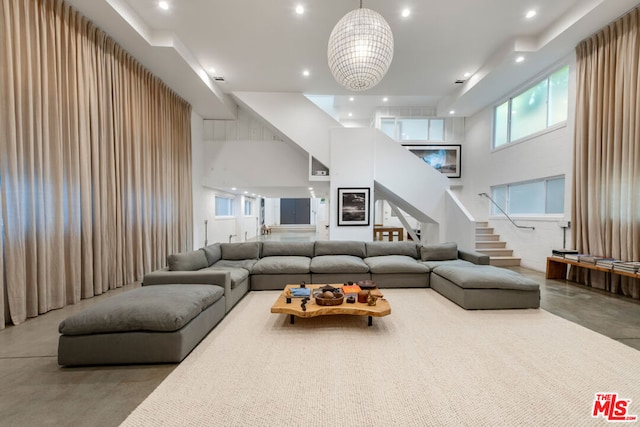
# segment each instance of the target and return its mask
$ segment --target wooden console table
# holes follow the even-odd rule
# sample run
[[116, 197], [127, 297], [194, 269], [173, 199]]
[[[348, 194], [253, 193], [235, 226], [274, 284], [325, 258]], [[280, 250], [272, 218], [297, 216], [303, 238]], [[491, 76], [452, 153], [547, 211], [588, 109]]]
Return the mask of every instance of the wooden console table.
[[400, 227], [392, 227], [378, 226], [374, 226], [374, 240], [383, 240], [383, 234], [388, 232], [388, 240], [393, 241], [394, 234], [397, 234], [399, 242], [404, 240], [404, 228]]
[[547, 257], [546, 279], [556, 279], [565, 280], [567, 276], [567, 271], [569, 265], [588, 269], [598, 271], [636, 278], [640, 278], [640, 275], [635, 273], [617, 270], [613, 271], [612, 269], [606, 268], [592, 264], [555, 257]]

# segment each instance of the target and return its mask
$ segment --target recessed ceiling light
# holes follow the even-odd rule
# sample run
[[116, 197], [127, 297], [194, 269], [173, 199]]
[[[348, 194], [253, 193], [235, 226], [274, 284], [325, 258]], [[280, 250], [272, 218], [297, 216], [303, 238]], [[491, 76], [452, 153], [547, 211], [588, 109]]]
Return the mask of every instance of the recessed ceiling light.
[[236, 191], [238, 189], [236, 187], [232, 187], [231, 189], [232, 191]]
[[386, 98], [385, 96], [382, 100], [383, 102], [387, 102], [388, 100], [387, 96]]
[[169, 3], [166, 1], [159, 1], [158, 4], [159, 7], [164, 10], [168, 10], [169, 8]]
[[469, 72], [466, 72], [462, 75], [466, 78], [471, 76], [471, 73]]
[[403, 9], [401, 15], [406, 18], [407, 17], [411, 14], [411, 11], [408, 9]]
[[301, 5], [297, 5], [295, 10], [297, 14], [303, 14], [305, 10], [303, 6]]
[[308, 187], [308, 190], [311, 190], [309, 191], [313, 190], [313, 187]]
[[355, 98], [353, 97], [349, 97], [349, 101], [353, 102]]
[[308, 77], [310, 74], [309, 70], [303, 70], [303, 76]]
[[518, 56], [515, 61], [517, 63], [523, 62], [525, 58], [523, 57], [525, 56]]
[[534, 10], [530, 10], [526, 13], [525, 17], [528, 19], [530, 19], [536, 16], [537, 12]]
[[451, 115], [455, 114], [455, 110], [450, 110], [449, 113]]
[[350, 111], [348, 114], [348, 117], [352, 117], [353, 115]]
[[244, 191], [244, 194], [248, 194], [248, 191]]
[[216, 71], [217, 70], [213, 67], [211, 67], [210, 69], [209, 67], [209, 72], [211, 73], [215, 73]]

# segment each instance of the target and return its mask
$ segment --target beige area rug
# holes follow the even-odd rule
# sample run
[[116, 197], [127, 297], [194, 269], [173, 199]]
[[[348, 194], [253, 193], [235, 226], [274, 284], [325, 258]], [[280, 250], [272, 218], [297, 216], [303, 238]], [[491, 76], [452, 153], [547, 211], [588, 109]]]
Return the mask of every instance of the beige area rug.
[[573, 426], [608, 425], [602, 418], [591, 418], [595, 393], [616, 392], [620, 398], [631, 399], [628, 414], [640, 416], [640, 352], [601, 335], [541, 310], [465, 311], [430, 289], [384, 291], [392, 307], [392, 315], [375, 319], [372, 327], [367, 327], [367, 317], [341, 316], [299, 319], [291, 326], [287, 315], [270, 313], [270, 307], [279, 293], [270, 291], [251, 292], [125, 421], [124, 426], [521, 426]]

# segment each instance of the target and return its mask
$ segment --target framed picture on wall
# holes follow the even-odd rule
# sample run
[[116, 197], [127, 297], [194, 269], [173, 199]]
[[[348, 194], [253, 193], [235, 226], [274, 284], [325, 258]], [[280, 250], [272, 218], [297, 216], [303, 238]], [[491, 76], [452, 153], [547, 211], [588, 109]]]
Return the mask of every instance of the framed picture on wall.
[[420, 158], [425, 162], [446, 176], [452, 178], [461, 178], [461, 145], [403, 145], [410, 151]]
[[368, 226], [370, 222], [370, 213], [369, 209], [370, 203], [370, 188], [338, 188], [338, 217], [337, 226]]

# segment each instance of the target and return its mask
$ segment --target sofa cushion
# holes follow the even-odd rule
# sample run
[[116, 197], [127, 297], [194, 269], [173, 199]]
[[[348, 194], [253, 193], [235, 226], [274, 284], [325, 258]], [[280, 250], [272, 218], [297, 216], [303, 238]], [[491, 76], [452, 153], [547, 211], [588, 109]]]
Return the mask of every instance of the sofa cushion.
[[310, 258], [314, 256], [314, 242], [294, 242], [272, 241], [265, 241], [262, 245], [262, 250], [261, 257], [282, 256], [295, 256], [308, 257]]
[[252, 274], [302, 274], [310, 272], [310, 268], [311, 258], [300, 256], [270, 256], [261, 258], [253, 267], [251, 271]]
[[453, 242], [436, 244], [426, 245], [421, 246], [421, 260], [424, 261], [447, 260], [453, 260], [458, 258], [457, 244]]
[[244, 268], [220, 267], [215, 265], [207, 268], [209, 270], [230, 272], [231, 289], [235, 289], [238, 285], [245, 281], [249, 276], [249, 271]]
[[204, 252], [207, 259], [208, 265], [209, 266], [221, 259], [221, 248], [220, 243], [214, 243], [214, 244], [206, 246], [202, 248]]
[[257, 259], [228, 260], [222, 259], [213, 264], [213, 267], [224, 268], [241, 268], [251, 272], [254, 266], [258, 261]]
[[418, 257], [418, 246], [412, 242], [366, 242], [366, 253], [367, 257], [371, 257], [391, 255], [402, 255], [411, 257], [417, 259]]
[[379, 274], [398, 273], [429, 273], [430, 269], [424, 264], [419, 262], [413, 257], [402, 255], [390, 255], [386, 256], [378, 256], [365, 258], [364, 261], [369, 267], [370, 272]]
[[366, 258], [365, 243], [361, 241], [315, 241], [314, 254], [316, 256], [331, 255], [348, 255], [362, 258]]
[[100, 333], [125, 332], [132, 331], [152, 331], [167, 332], [179, 330], [204, 310], [222, 297], [224, 293], [223, 287], [212, 285], [180, 285], [147, 286], [119, 294], [94, 304], [85, 310], [70, 317], [60, 323], [59, 332], [65, 335], [82, 335]]
[[452, 265], [442, 265], [434, 268], [433, 272], [464, 289], [497, 289], [520, 290], [530, 290], [534, 291], [539, 289], [539, 284], [532, 280], [516, 272], [499, 267], [484, 265], [472, 265], [468, 266]]
[[428, 261], [422, 261], [421, 263], [427, 266], [432, 270], [436, 267], [443, 265], [471, 266], [475, 264], [468, 261], [460, 259], [455, 259], [457, 260], [450, 260]]
[[260, 247], [259, 242], [247, 242], [243, 243], [221, 243], [221, 254], [223, 260], [235, 260], [254, 259], [258, 259], [260, 254]]
[[324, 255], [320, 256], [315, 256], [311, 261], [310, 269], [312, 273], [365, 273], [369, 272], [369, 267], [361, 257], [349, 255]]
[[207, 259], [205, 253], [202, 249], [198, 249], [198, 250], [174, 254], [169, 255], [167, 259], [169, 270], [174, 271], [193, 271], [208, 267]]

